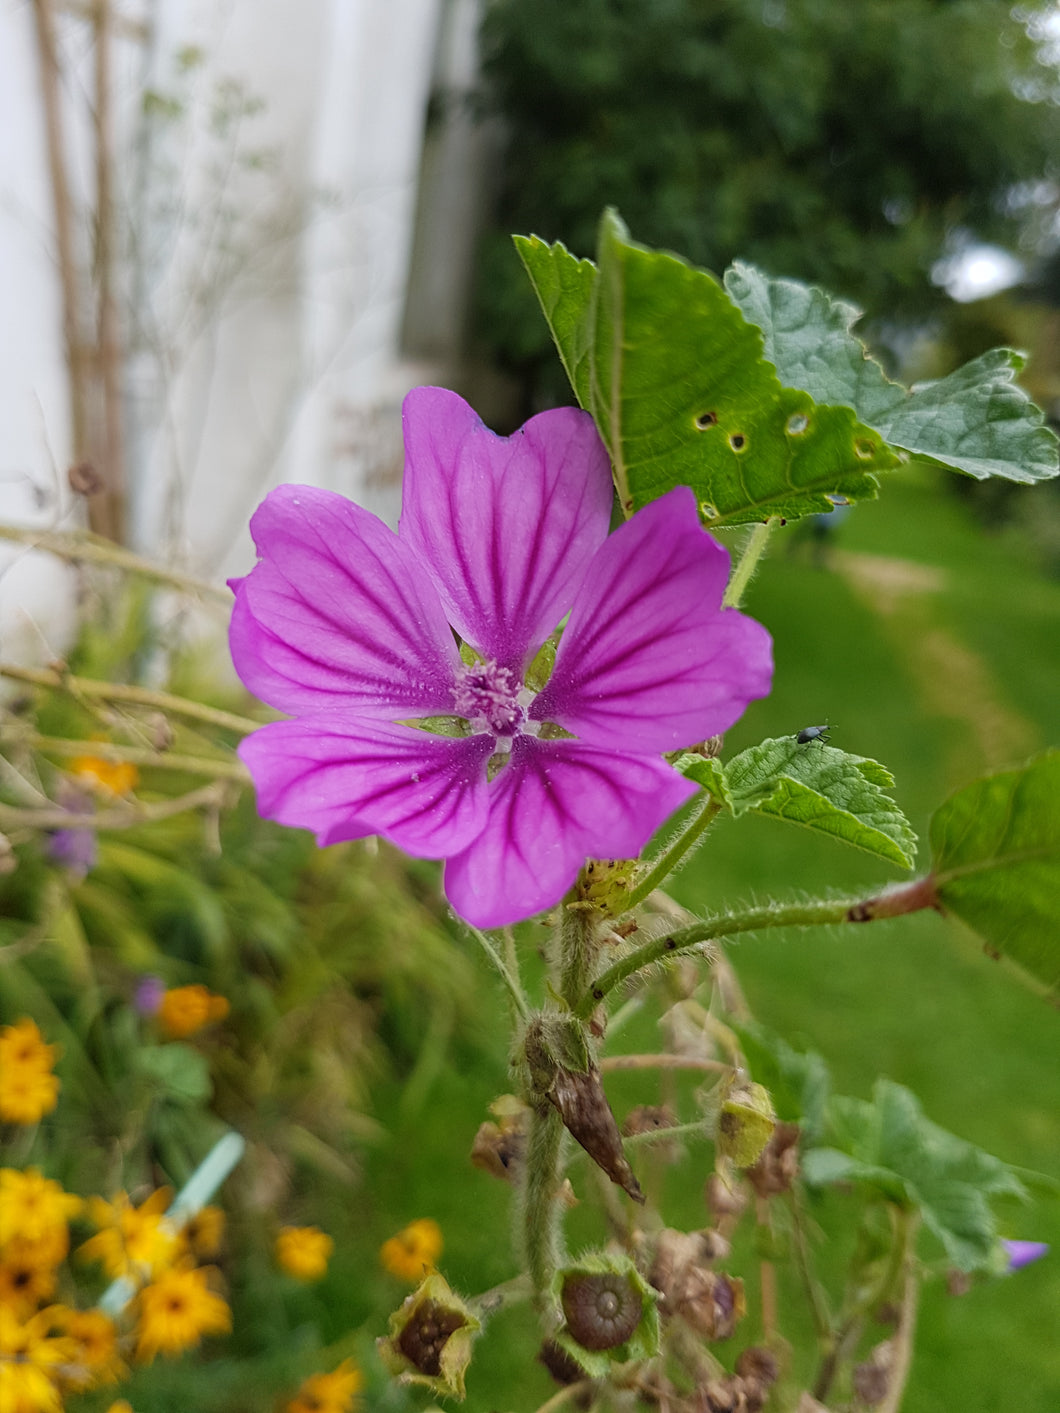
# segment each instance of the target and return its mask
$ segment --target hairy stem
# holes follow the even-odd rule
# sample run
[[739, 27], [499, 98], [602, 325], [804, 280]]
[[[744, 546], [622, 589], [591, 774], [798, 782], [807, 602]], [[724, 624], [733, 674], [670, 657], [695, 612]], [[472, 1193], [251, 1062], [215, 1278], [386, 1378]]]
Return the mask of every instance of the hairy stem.
[[677, 836], [654, 863], [647, 874], [638, 882], [625, 901], [625, 911], [630, 911], [637, 906], [661, 885], [688, 851], [695, 845], [720, 811], [722, 807], [721, 803], [708, 794], [697, 811]]
[[770, 538], [779, 521], [775, 516], [754, 526], [744, 546], [740, 559], [732, 573], [723, 598], [723, 607], [738, 607], [760, 559], [764, 553]]
[[523, 1240], [525, 1264], [532, 1283], [539, 1308], [543, 1309], [552, 1279], [559, 1264], [561, 1247], [557, 1197], [559, 1185], [559, 1160], [564, 1129], [559, 1113], [548, 1101], [538, 1100], [532, 1108], [529, 1120], [523, 1183]]
[[243, 734], [259, 729], [262, 723], [218, 708], [165, 692], [130, 684], [122, 684], [75, 676], [53, 669], [33, 669], [0, 662], [0, 676], [33, 685], [64, 690], [75, 698], [96, 699], [142, 706], [205, 723]]
[[850, 900], [818, 900], [785, 904], [772, 904], [716, 916], [653, 939], [628, 953], [595, 979], [574, 1008], [577, 1015], [586, 1019], [612, 989], [632, 975], [666, 958], [703, 948], [713, 940], [745, 932], [777, 927], [800, 927], [871, 921], [896, 916], [937, 905], [934, 880], [929, 877], [866, 899]]

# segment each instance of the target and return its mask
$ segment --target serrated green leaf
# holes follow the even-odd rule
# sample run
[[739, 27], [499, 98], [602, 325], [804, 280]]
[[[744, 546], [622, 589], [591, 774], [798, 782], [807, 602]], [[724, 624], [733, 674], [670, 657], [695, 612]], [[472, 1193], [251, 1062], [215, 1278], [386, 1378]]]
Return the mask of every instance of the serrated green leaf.
[[885, 1079], [876, 1083], [872, 1104], [839, 1096], [828, 1107], [829, 1136], [834, 1142], [804, 1154], [802, 1169], [805, 1180], [814, 1185], [846, 1181], [863, 1183], [898, 1205], [919, 1210], [927, 1228], [939, 1238], [953, 1264], [963, 1270], [988, 1269], [994, 1257], [996, 1229], [988, 1198], [1003, 1195], [1024, 1198], [1027, 1193], [1012, 1169], [998, 1159], [937, 1126], [923, 1115], [918, 1099], [910, 1091]]
[[934, 462], [979, 480], [994, 476], [1028, 484], [1058, 474], [1058, 442], [1039, 409], [1013, 380], [1026, 361], [1023, 355], [1005, 347], [989, 351], [943, 379], [908, 389], [890, 380], [851, 330], [861, 311], [818, 290], [789, 280], [771, 278], [751, 266], [736, 261], [724, 277], [725, 288], [747, 318], [762, 330], [766, 355], [785, 384], [805, 390], [817, 401], [847, 404], [891, 446], [915, 458]]
[[514, 236], [514, 243], [535, 290], [556, 344], [563, 365], [580, 404], [586, 410], [590, 410], [589, 328], [588, 321], [596, 270], [592, 260], [576, 258], [559, 242], [549, 246], [537, 237]]
[[819, 406], [803, 391], [782, 387], [772, 366], [763, 358], [761, 332], [746, 320], [714, 278], [677, 257], [634, 244], [616, 214], [606, 211], [600, 225], [598, 268], [590, 316], [590, 408], [612, 458], [620, 499], [627, 514], [679, 484], [694, 490], [705, 520], [712, 527], [829, 511], [835, 497], [853, 500], [874, 497], [878, 485], [874, 474], [897, 462], [878, 435], [859, 423], [849, 408]]
[[872, 430], [859, 424], [849, 408], [817, 406], [803, 391], [782, 387], [771, 365], [763, 358], [761, 333], [742, 316], [715, 278], [674, 256], [634, 244], [616, 214], [606, 211], [600, 225], [599, 267], [574, 257], [560, 244], [548, 246], [536, 238], [515, 238], [580, 405], [591, 412], [612, 456], [620, 497], [627, 514], [679, 484], [692, 486], [707, 524], [718, 526], [829, 511], [835, 499], [858, 500], [876, 496], [876, 474], [898, 461]]
[[184, 1044], [176, 1042], [138, 1050], [135, 1063], [140, 1072], [152, 1080], [167, 1097], [181, 1103], [193, 1103], [205, 1101], [213, 1091], [207, 1061], [199, 1052]]
[[724, 768], [719, 760], [702, 756], [693, 752], [685, 752], [672, 762], [675, 769], [704, 788], [711, 795], [731, 810], [733, 803], [726, 781]]
[[903, 813], [884, 791], [894, 783], [891, 774], [876, 761], [849, 754], [816, 740], [802, 745], [792, 736], [767, 740], [741, 753], [724, 767], [734, 815], [749, 809], [829, 834], [849, 844], [907, 868], [913, 867], [916, 837]]
[[1008, 957], [1055, 996], [1060, 986], [1060, 928], [1057, 923], [1057, 904], [1060, 899], [1060, 750], [1050, 750], [1019, 769], [987, 776], [958, 791], [935, 812], [930, 829], [937, 897], [942, 906], [969, 926], [995, 951]]

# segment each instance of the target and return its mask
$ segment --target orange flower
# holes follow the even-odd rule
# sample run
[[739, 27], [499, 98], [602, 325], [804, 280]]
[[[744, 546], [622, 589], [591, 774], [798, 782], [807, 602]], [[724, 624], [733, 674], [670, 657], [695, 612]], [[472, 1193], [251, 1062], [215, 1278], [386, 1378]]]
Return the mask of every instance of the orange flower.
[[227, 1333], [231, 1328], [231, 1314], [226, 1301], [208, 1289], [209, 1268], [188, 1267], [165, 1271], [155, 1282], [144, 1287], [138, 1297], [137, 1359], [150, 1363], [157, 1354], [173, 1355], [198, 1343], [203, 1335]]
[[113, 1278], [126, 1277], [141, 1279], [153, 1276], [174, 1260], [179, 1248], [179, 1236], [164, 1216], [172, 1196], [170, 1189], [158, 1189], [138, 1207], [133, 1207], [124, 1191], [110, 1203], [99, 1197], [89, 1198], [87, 1205], [89, 1218], [101, 1230], [78, 1248], [78, 1254], [86, 1259], [100, 1261], [106, 1273]]
[[275, 1253], [278, 1264], [285, 1272], [302, 1281], [315, 1281], [325, 1274], [333, 1246], [332, 1238], [316, 1227], [283, 1227], [275, 1242]]
[[384, 1242], [380, 1250], [380, 1260], [388, 1271], [404, 1280], [417, 1283], [433, 1268], [443, 1248], [443, 1239], [440, 1227], [432, 1218], [422, 1218], [412, 1222], [396, 1235]]
[[130, 793], [139, 782], [139, 772], [136, 765], [126, 761], [109, 761], [98, 756], [86, 755], [74, 759], [71, 768], [74, 773], [92, 787], [106, 794], [121, 796]]
[[57, 1047], [45, 1043], [38, 1027], [31, 1019], [23, 1018], [12, 1026], [0, 1027], [0, 1121], [27, 1125], [37, 1123], [43, 1115], [52, 1111], [56, 1105], [61, 1082], [51, 1072], [57, 1053]]
[[229, 1003], [226, 998], [211, 992], [203, 985], [193, 984], [165, 991], [157, 1011], [157, 1020], [164, 1033], [174, 1039], [187, 1037], [212, 1022], [223, 1019], [229, 1012]]
[[285, 1413], [350, 1413], [356, 1397], [363, 1385], [363, 1375], [351, 1360], [347, 1359], [329, 1374], [315, 1374], [304, 1381], [294, 1399], [286, 1404]]

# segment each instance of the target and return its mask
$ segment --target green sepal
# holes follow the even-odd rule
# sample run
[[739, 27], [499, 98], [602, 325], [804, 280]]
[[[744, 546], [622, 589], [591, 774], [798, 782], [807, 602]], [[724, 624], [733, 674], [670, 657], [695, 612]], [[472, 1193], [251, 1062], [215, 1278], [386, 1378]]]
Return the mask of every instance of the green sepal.
[[571, 1282], [607, 1277], [613, 1278], [629, 1287], [629, 1298], [640, 1302], [639, 1318], [631, 1333], [617, 1344], [605, 1349], [587, 1349], [571, 1330], [569, 1316], [552, 1339], [592, 1378], [605, 1378], [616, 1364], [653, 1359], [660, 1351], [660, 1324], [657, 1306], [659, 1292], [649, 1285], [629, 1258], [621, 1254], [604, 1251], [590, 1251], [569, 1265], [557, 1271], [552, 1281], [552, 1294], [556, 1308], [564, 1308], [565, 1291], [571, 1290]]
[[721, 1103], [716, 1124], [715, 1142], [718, 1153], [729, 1160], [738, 1168], [745, 1169], [753, 1166], [767, 1145], [776, 1126], [776, 1115], [770, 1093], [764, 1086], [756, 1082], [732, 1084]]
[[399, 720], [397, 723], [438, 736], [460, 738], [471, 734], [471, 726], [465, 718], [453, 715], [441, 715], [439, 716]]
[[[470, 1363], [474, 1339], [481, 1329], [481, 1323], [468, 1304], [453, 1291], [443, 1276], [432, 1271], [389, 1319], [389, 1336], [376, 1341], [382, 1363], [401, 1383], [424, 1385], [438, 1394], [463, 1400], [465, 1396], [465, 1374]], [[436, 1341], [425, 1343], [417, 1334], [422, 1325], [453, 1325], [435, 1352]]]

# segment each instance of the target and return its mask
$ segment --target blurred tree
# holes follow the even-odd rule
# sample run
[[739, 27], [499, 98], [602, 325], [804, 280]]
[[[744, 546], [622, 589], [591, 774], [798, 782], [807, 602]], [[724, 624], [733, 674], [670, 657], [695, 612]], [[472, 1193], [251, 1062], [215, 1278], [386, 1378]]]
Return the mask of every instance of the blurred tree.
[[637, 239], [672, 248], [719, 273], [737, 255], [777, 273], [819, 282], [880, 317], [918, 319], [945, 299], [929, 277], [951, 231], [1010, 243], [1019, 234], [1021, 213], [1010, 188], [1054, 175], [1060, 143], [1060, 89], [1044, 6], [1016, 9], [1002, 0], [697, 0], [489, 0], [482, 29], [487, 101], [504, 118], [509, 144], [493, 228], [483, 242], [477, 304], [480, 331], [490, 353], [525, 380], [531, 401], [568, 397], [564, 384], [549, 381], [553, 362], [547, 332], [507, 239], [512, 230], [564, 241], [577, 255], [591, 254], [599, 210], [616, 204]]

